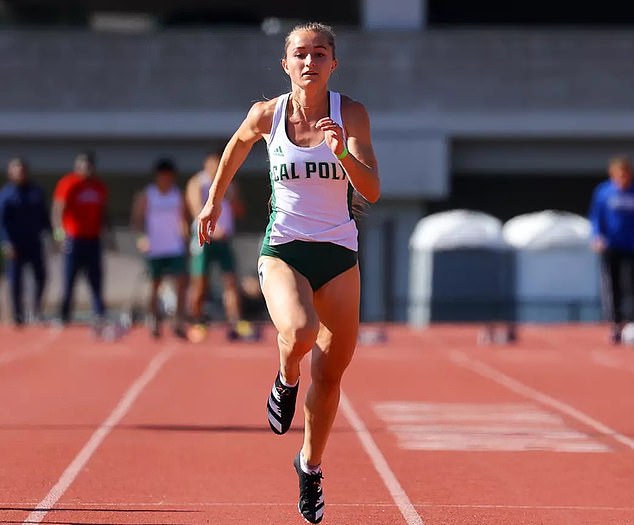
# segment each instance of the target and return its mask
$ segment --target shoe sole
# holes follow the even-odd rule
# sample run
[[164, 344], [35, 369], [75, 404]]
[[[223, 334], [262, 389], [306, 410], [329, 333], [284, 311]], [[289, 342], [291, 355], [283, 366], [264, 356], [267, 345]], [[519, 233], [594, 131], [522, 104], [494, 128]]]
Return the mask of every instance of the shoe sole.
[[300, 515], [304, 521], [304, 522], [313, 525], [315, 525], [320, 522], [312, 522], [306, 519], [303, 515], [300, 508], [299, 504], [298, 502], [297, 508]]

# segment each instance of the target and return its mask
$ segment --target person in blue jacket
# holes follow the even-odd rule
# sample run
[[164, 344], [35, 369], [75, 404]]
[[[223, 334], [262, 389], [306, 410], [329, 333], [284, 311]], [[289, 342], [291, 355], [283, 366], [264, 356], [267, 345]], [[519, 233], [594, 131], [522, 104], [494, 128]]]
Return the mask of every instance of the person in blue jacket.
[[31, 266], [35, 283], [33, 302], [33, 313], [38, 319], [41, 315], [42, 300], [46, 279], [46, 273], [42, 242], [42, 234], [51, 231], [48, 209], [44, 192], [41, 188], [30, 181], [27, 162], [21, 158], [13, 158], [7, 165], [8, 182], [0, 191], [0, 241], [6, 265], [7, 279], [9, 283], [13, 320], [17, 327], [25, 323], [23, 296], [23, 271], [26, 266]]
[[[612, 158], [608, 165], [609, 179], [598, 186], [593, 195], [590, 211], [590, 219], [592, 226], [592, 245], [594, 250], [601, 254], [602, 293], [606, 315], [611, 322], [611, 341], [616, 344], [621, 343], [621, 331], [624, 324], [634, 320], [632, 309], [634, 305], [634, 179], [631, 161], [625, 155]], [[631, 311], [626, 313], [624, 306], [629, 301]]]

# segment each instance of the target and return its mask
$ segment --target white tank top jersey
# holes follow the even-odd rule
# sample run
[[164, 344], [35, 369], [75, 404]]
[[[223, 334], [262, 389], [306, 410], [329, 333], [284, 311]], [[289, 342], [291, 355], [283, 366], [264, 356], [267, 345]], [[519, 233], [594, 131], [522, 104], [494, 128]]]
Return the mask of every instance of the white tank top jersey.
[[[216, 229], [221, 231], [224, 233], [224, 237], [230, 237], [234, 234], [235, 228], [235, 224], [233, 212], [230, 201], [225, 197], [222, 201], [222, 210], [220, 215], [216, 224]], [[210, 187], [212, 183], [212, 177], [210, 177], [208, 173], [203, 170], [196, 175], [198, 179], [201, 195], [201, 200], [203, 207], [207, 200]], [[228, 194], [232, 191], [232, 187], [230, 185], [226, 193]]]
[[148, 257], [162, 257], [179, 256], [185, 254], [185, 244], [182, 234], [183, 206], [182, 195], [179, 189], [175, 187], [165, 193], [161, 193], [155, 184], [150, 184], [146, 190], [146, 196], [147, 202], [145, 223], [149, 244]]
[[[270, 217], [264, 240], [265, 245], [276, 246], [296, 240], [314, 242], [331, 242], [354, 251], [358, 251], [358, 233], [351, 211], [352, 187], [341, 164], [324, 141], [313, 147], [300, 147], [291, 142], [286, 131], [286, 112], [290, 93], [279, 96], [275, 108], [271, 132], [267, 143], [272, 191]], [[341, 97], [339, 93], [329, 92], [330, 117], [343, 128], [341, 112]]]

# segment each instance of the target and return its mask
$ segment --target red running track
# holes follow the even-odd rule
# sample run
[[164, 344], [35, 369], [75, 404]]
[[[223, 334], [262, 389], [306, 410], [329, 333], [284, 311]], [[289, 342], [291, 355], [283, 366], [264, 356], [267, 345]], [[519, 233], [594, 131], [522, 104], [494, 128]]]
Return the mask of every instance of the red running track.
[[[324, 464], [326, 506], [325, 524], [483, 525], [634, 524], [634, 348], [607, 346], [605, 328], [593, 326], [524, 327], [518, 344], [511, 346], [476, 346], [477, 327], [441, 326], [422, 331], [396, 326], [387, 328], [387, 343], [361, 345], [344, 380], [342, 402]], [[296, 510], [297, 482], [290, 462], [301, 444], [301, 410], [290, 433], [280, 437], [269, 432], [264, 406], [277, 365], [274, 334], [269, 329], [260, 343], [226, 343], [220, 330], [212, 330], [204, 344], [186, 344], [167, 337], [157, 344], [139, 329], [113, 344], [93, 340], [86, 329], [16, 331], [1, 326], [0, 330], [0, 523], [93, 524], [303, 524]], [[303, 396], [309, 379], [306, 365], [301, 386]]]

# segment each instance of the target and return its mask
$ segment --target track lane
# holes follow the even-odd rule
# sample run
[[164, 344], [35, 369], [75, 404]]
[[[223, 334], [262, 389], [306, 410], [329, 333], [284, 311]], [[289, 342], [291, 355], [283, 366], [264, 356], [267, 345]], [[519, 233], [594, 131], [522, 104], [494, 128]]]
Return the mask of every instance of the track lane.
[[[377, 412], [377, 406], [406, 402], [451, 408], [464, 403], [497, 406], [535, 404], [535, 414], [542, 414], [543, 407], [508, 389], [452, 362], [449, 357], [452, 347], [479, 355], [503, 352], [503, 348], [477, 348], [475, 329], [440, 327], [421, 332], [400, 328], [391, 329], [389, 345], [361, 348], [348, 377], [347, 390], [399, 480], [427, 524], [501, 524], [634, 523], [634, 507], [631, 486], [634, 475], [634, 455], [609, 436], [598, 435], [585, 425], [555, 413], [555, 420], [561, 420], [567, 429], [587, 435], [589, 440], [612, 450], [607, 453], [565, 453], [553, 451], [412, 450], [404, 448], [383, 415]], [[573, 400], [584, 392], [585, 384], [561, 380]], [[512, 428], [501, 431], [502, 437], [493, 436], [501, 449], [505, 439], [515, 439]], [[535, 371], [552, 368], [552, 363], [536, 358]], [[604, 400], [605, 405], [615, 401], [610, 390]], [[470, 430], [462, 430], [465, 437], [469, 437]]]
[[[266, 399], [278, 365], [273, 334], [268, 332], [265, 342], [255, 345], [227, 343], [220, 331], [212, 333], [206, 345], [182, 346], [91, 460], [90, 467], [80, 475], [50, 515], [52, 520], [64, 520], [74, 523], [226, 523], [255, 524], [304, 523], [297, 511], [297, 479], [291, 464], [293, 457], [301, 445], [301, 406], [297, 410], [295, 424], [286, 436], [276, 436], [269, 431], [265, 410]], [[328, 507], [325, 523], [350, 523], [365, 522], [392, 524], [405, 523], [345, 418], [337, 417], [324, 466], [324, 484]], [[307, 385], [308, 365], [304, 364], [299, 400], [303, 398]], [[91, 502], [91, 510], [81, 509], [81, 502]], [[116, 505], [118, 512], [112, 513], [110, 505]]]
[[[634, 477], [634, 454], [611, 437], [595, 431], [574, 418], [560, 414], [450, 360], [455, 349], [591, 415], [627, 435], [630, 418], [623, 416], [631, 397], [631, 373], [615, 364], [615, 359], [629, 364], [627, 349], [610, 349], [602, 340], [602, 331], [594, 326], [569, 333], [561, 327], [524, 333], [520, 344], [513, 347], [477, 347], [474, 327], [438, 327], [422, 332], [390, 327], [388, 345], [361, 346], [344, 381], [344, 391], [425, 525], [634, 524], [634, 501], [630, 491]], [[111, 432], [44, 522], [53, 523], [111, 524], [302, 523], [295, 510], [296, 478], [289, 463], [302, 441], [297, 424], [287, 436], [276, 437], [267, 430], [264, 404], [277, 363], [273, 334], [257, 345], [227, 345], [219, 331], [204, 345], [181, 345], [175, 356], [142, 393], [120, 425]], [[45, 434], [57, 434], [60, 453], [69, 462], [71, 441], [77, 450], [85, 440], [116, 402], [107, 385], [119, 384], [118, 396], [127, 386], [121, 375], [134, 376], [157, 351], [144, 334], [135, 334], [124, 344], [96, 346], [84, 336], [70, 333], [68, 341], [79, 339], [49, 361], [27, 358], [0, 369], [0, 395], [6, 395], [23, 379], [25, 388], [7, 413], [0, 408], [0, 442], [13, 431], [30, 433], [31, 444], [50, 453], [41, 457], [43, 478], [51, 483], [48, 463], [55, 463]], [[555, 415], [564, 427], [610, 450], [600, 453], [421, 450], [404, 449], [379, 408], [402, 401], [450, 408], [461, 404], [529, 407], [529, 415]], [[325, 467], [325, 488], [328, 506], [325, 523], [356, 523], [393, 524], [406, 523], [341, 411], [329, 446]], [[21, 523], [30, 507], [38, 502], [46, 490], [32, 491], [23, 479], [37, 480], [37, 455], [25, 454], [11, 466], [20, 489], [0, 494], [0, 519]], [[54, 388], [28, 388], [50, 375], [59, 376]], [[91, 381], [80, 379], [67, 385], [88, 370], [103, 370], [107, 378], [94, 373]], [[589, 379], [600, 388], [601, 395], [586, 392]], [[596, 363], [596, 354], [610, 360], [614, 366]], [[29, 420], [39, 421], [40, 429], [23, 428]], [[20, 453], [20, 438], [13, 442]]]
[[[0, 367], [0, 441], [0, 502], [13, 502], [17, 505], [0, 505], [0, 521], [15, 520], [21, 522], [46, 494], [91, 434], [109, 412], [129, 383], [143, 368], [157, 351], [146, 346], [147, 338], [133, 336], [125, 343], [106, 344], [95, 341], [88, 330], [81, 328], [70, 328], [55, 336], [44, 350]], [[43, 330], [37, 337], [46, 338], [48, 331]]]
[[606, 328], [591, 326], [532, 327], [523, 328], [523, 336], [518, 346], [494, 348], [483, 348], [468, 352], [469, 356], [543, 393], [571, 406], [604, 424], [623, 436], [626, 448], [634, 449], [634, 418], [623, 416], [634, 413], [634, 351], [628, 346], [613, 346], [606, 343]]

